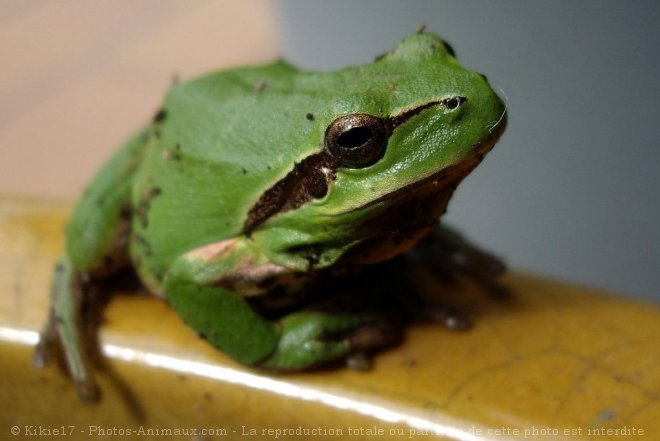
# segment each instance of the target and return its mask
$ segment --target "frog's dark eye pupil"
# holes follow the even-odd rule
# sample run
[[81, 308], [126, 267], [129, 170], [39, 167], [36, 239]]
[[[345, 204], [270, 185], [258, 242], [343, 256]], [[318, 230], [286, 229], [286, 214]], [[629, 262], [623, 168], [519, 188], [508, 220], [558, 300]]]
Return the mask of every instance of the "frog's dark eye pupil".
[[355, 148], [360, 146], [367, 142], [372, 136], [372, 130], [367, 127], [356, 127], [358, 128], [353, 128], [346, 131], [339, 136], [337, 140], [337, 144], [342, 147], [349, 148]]
[[447, 108], [451, 110], [455, 109], [463, 104], [463, 103], [468, 100], [464, 97], [460, 96], [455, 96], [444, 100], [444, 103]]
[[353, 114], [340, 117], [334, 120], [328, 127], [325, 134], [325, 145], [330, 154], [339, 161], [342, 166], [352, 168], [363, 168], [373, 164], [384, 155], [389, 135], [386, 124], [386, 120], [369, 114]]

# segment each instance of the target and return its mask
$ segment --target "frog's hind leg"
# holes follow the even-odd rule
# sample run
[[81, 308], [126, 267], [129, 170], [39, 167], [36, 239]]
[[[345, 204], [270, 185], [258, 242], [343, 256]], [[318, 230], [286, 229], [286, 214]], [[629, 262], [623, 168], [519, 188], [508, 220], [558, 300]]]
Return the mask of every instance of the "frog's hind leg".
[[57, 265], [51, 289], [51, 308], [46, 326], [42, 332], [35, 353], [35, 363], [39, 368], [45, 365], [55, 356], [53, 352], [59, 350], [58, 343], [61, 345], [68, 370], [75, 383], [79, 395], [84, 402], [94, 403], [100, 399], [100, 391], [93, 377], [91, 363], [87, 349], [88, 345], [84, 339], [90, 337], [81, 332], [85, 327], [83, 313], [83, 288], [82, 275], [74, 270], [66, 257], [63, 257]]

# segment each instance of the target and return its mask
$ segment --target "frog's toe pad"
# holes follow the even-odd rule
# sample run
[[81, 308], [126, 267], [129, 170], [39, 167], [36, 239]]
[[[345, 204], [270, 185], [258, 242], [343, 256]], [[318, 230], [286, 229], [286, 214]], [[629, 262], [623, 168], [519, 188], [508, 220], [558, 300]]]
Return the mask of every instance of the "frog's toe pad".
[[60, 349], [56, 340], [47, 335], [42, 334], [35, 348], [33, 356], [33, 364], [36, 368], [40, 369], [44, 368], [59, 356]]
[[101, 390], [99, 386], [92, 380], [76, 380], [76, 388], [81, 401], [86, 404], [95, 404], [101, 401]]
[[348, 338], [350, 346], [353, 351], [360, 351], [371, 350], [381, 348], [392, 344], [399, 340], [400, 336], [400, 332], [391, 324], [385, 320], [374, 320], [366, 323], [354, 330]]
[[424, 317], [442, 325], [449, 331], [466, 331], [472, 327], [472, 322], [469, 317], [458, 311], [452, 308], [433, 305], [425, 310]]
[[51, 348], [45, 347], [40, 345], [35, 351], [33, 358], [33, 365], [38, 369], [42, 369], [46, 367], [50, 362], [52, 358], [52, 352]]
[[345, 360], [346, 366], [350, 369], [361, 371], [367, 371], [371, 369], [373, 365], [373, 360], [369, 355], [364, 352], [355, 352], [347, 356]]

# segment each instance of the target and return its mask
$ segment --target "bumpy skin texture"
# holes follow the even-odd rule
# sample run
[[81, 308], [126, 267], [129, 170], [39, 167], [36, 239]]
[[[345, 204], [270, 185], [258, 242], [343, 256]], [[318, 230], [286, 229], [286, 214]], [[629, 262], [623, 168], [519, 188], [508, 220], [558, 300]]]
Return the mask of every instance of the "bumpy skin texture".
[[[496, 142], [504, 127], [504, 107], [483, 76], [460, 66], [444, 42], [433, 34], [422, 32], [407, 37], [395, 49], [373, 63], [326, 73], [302, 72], [283, 62], [218, 72], [173, 87], [153, 122], [123, 147], [93, 181], [75, 209], [67, 233], [67, 246], [53, 285], [53, 310], [36, 355], [41, 365], [48, 360], [53, 345], [60, 341], [83, 400], [96, 401], [98, 394], [85, 352], [82, 307], [85, 284], [94, 283], [131, 264], [150, 291], [166, 297], [185, 322], [205, 339], [240, 362], [275, 369], [300, 369], [345, 356], [354, 350], [379, 346], [379, 338], [365, 338], [365, 321], [353, 313], [294, 312], [275, 321], [267, 320], [250, 306], [245, 297], [267, 295], [276, 288], [295, 291], [317, 275], [342, 266], [379, 262], [404, 252], [435, 228], [457, 183], [473, 169]], [[358, 164], [336, 152], [341, 147], [350, 154], [372, 147], [374, 154]], [[374, 124], [349, 133], [354, 125]], [[349, 117], [330, 131], [333, 121]]]

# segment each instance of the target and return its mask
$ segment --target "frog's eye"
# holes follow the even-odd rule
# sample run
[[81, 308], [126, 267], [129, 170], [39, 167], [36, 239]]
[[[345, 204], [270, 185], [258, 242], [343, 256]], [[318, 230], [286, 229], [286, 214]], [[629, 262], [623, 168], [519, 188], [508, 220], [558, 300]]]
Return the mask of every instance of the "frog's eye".
[[454, 96], [441, 101], [441, 104], [445, 105], [449, 110], [452, 110], [457, 108], [464, 104], [467, 100], [467, 98], [462, 96]]
[[373, 164], [384, 155], [388, 140], [388, 130], [384, 119], [368, 114], [352, 114], [337, 118], [327, 128], [325, 134], [325, 147], [343, 166], [354, 168], [362, 168]]

